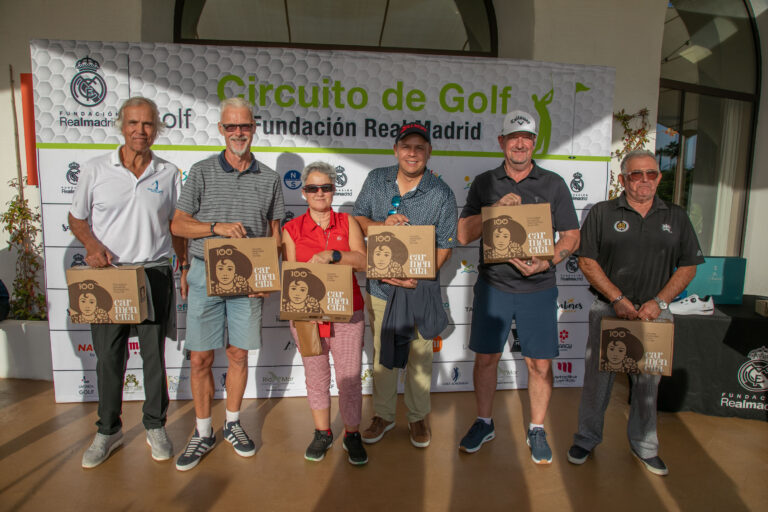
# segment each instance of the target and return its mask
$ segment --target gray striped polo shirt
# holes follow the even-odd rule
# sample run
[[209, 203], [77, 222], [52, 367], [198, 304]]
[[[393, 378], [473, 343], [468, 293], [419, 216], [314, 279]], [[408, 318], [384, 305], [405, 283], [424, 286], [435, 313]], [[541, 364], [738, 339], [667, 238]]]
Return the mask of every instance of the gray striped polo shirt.
[[[207, 223], [218, 222], [242, 222], [246, 229], [248, 237], [267, 237], [269, 221], [284, 219], [285, 209], [280, 177], [278, 173], [255, 159], [253, 155], [250, 167], [240, 173], [227, 162], [222, 151], [219, 155], [215, 155], [196, 163], [191, 167], [177, 203], [177, 208], [193, 216], [196, 220]], [[204, 259], [204, 238], [189, 240], [189, 255]]]

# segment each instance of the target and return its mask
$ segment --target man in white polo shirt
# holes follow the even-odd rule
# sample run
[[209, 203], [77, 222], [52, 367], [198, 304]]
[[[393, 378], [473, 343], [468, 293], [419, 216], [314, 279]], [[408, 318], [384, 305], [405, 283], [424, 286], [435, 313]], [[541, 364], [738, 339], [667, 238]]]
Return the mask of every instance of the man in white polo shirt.
[[[147, 98], [135, 97], [126, 101], [119, 110], [117, 123], [125, 142], [115, 151], [88, 161], [83, 165], [69, 215], [71, 231], [86, 249], [86, 263], [93, 267], [129, 264], [143, 264], [150, 285], [154, 315], [136, 327], [143, 364], [145, 397], [143, 420], [153, 460], [169, 460], [173, 454], [173, 448], [164, 428], [169, 400], [167, 388], [164, 356], [165, 336], [174, 301], [174, 278], [169, 263], [172, 250], [177, 253], [182, 272], [182, 296], [186, 296], [186, 240], [171, 235], [170, 227], [181, 185], [180, 173], [176, 166], [155, 155], [150, 149], [162, 124], [156, 104]], [[93, 442], [83, 455], [82, 466], [87, 469], [99, 465], [122, 443], [121, 416], [123, 383], [128, 355], [127, 343], [132, 326], [124, 324], [91, 324], [91, 331], [97, 362], [97, 381], [99, 397], [97, 432]]]

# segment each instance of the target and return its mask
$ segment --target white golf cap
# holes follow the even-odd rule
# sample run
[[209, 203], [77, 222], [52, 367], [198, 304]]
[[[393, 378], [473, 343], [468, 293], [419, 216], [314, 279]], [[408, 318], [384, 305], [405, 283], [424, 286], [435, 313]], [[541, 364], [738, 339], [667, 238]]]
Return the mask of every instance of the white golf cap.
[[524, 111], [516, 110], [509, 113], [505, 116], [501, 132], [501, 136], [505, 136], [511, 133], [518, 132], [528, 132], [537, 135], [535, 119], [531, 115]]

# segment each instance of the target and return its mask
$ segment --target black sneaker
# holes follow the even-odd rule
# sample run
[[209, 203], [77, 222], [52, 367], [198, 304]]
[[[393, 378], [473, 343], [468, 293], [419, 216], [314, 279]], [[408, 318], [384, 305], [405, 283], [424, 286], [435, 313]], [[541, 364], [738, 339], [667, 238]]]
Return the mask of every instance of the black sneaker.
[[226, 441], [232, 445], [236, 453], [243, 457], [252, 457], [256, 452], [255, 445], [246, 433], [242, 427], [239, 420], [238, 421], [225, 423], [223, 430], [223, 435]]
[[324, 457], [327, 450], [331, 448], [333, 440], [333, 436], [330, 432], [315, 430], [313, 439], [312, 441], [306, 450], [304, 458], [310, 461], [321, 461]]
[[568, 461], [573, 464], [580, 465], [584, 463], [587, 459], [591, 451], [585, 449], [575, 444], [570, 447], [567, 455]]
[[641, 462], [642, 462], [646, 469], [652, 473], [661, 476], [666, 476], [669, 472], [667, 467], [660, 457], [656, 456], [648, 458], [642, 458], [632, 447], [631, 451], [634, 456]]
[[495, 431], [492, 419], [490, 424], [486, 424], [483, 420], [477, 419], [473, 424], [466, 435], [462, 439], [460, 443], [459, 449], [468, 453], [473, 453], [479, 450], [482, 445], [483, 444], [495, 438]]
[[215, 433], [208, 437], [202, 437], [196, 428], [194, 433], [184, 451], [177, 460], [176, 465], [177, 470], [182, 471], [186, 471], [195, 467], [206, 453], [212, 449], [215, 444]]
[[367, 453], [362, 443], [362, 439], [359, 432], [355, 432], [351, 433], [345, 433], [342, 445], [344, 450], [348, 452], [348, 460], [350, 464], [357, 465], [363, 465], [368, 462]]

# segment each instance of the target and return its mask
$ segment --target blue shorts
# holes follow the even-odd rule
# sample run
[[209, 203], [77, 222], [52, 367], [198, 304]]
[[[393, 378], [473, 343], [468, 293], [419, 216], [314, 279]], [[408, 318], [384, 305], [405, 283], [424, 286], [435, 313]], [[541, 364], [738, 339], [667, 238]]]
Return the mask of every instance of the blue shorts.
[[474, 288], [473, 308], [469, 349], [477, 353], [494, 354], [503, 352], [513, 320], [516, 322], [516, 328], [523, 356], [534, 359], [552, 359], [559, 356], [557, 324], [557, 287], [536, 292], [515, 294], [501, 291], [485, 282], [482, 278], [478, 278]]
[[189, 288], [188, 297], [185, 349], [192, 351], [206, 351], [227, 347], [227, 331], [229, 344], [247, 350], [259, 349], [261, 345], [262, 298], [207, 296], [205, 264], [202, 259], [192, 258], [191, 267], [186, 276]]

